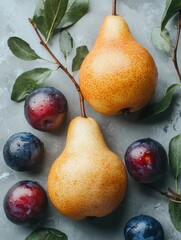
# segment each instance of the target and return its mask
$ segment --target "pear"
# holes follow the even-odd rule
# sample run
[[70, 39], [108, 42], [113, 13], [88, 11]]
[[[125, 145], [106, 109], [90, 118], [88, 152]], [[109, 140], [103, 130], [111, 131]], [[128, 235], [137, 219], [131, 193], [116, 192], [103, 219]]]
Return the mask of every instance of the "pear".
[[121, 16], [115, 15], [110, 15], [105, 18], [94, 46], [83, 62], [80, 71], [80, 87], [83, 95], [87, 102], [97, 111], [103, 114], [112, 115], [119, 114], [126, 111], [133, 112], [137, 111], [141, 109], [150, 102], [154, 94], [157, 82], [157, 68], [153, 59], [149, 52], [134, 39], [125, 20]]
[[58, 158], [56, 159], [51, 168], [48, 177], [48, 193], [51, 201], [57, 210], [62, 214], [76, 220], [80, 220], [89, 217], [101, 217], [110, 213], [115, 209], [116, 209], [123, 199], [127, 188], [127, 174], [123, 163], [119, 156], [109, 150], [98, 125], [94, 119], [90, 118], [76, 117], [70, 123], [65, 148]]

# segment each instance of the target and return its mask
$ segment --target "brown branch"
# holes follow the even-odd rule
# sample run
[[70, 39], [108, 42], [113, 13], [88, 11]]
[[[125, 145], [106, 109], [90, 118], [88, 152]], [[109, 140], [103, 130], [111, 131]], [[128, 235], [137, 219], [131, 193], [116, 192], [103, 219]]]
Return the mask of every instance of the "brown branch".
[[[159, 193], [163, 196], [164, 196], [169, 199], [174, 201], [179, 202], [181, 203], [181, 196], [176, 195], [178, 196], [174, 195], [176, 194], [171, 195], [171, 194], [168, 194], [168, 192], [163, 192], [162, 190], [155, 188], [151, 186], [148, 187], [155, 191]], [[169, 190], [171, 193], [175, 192], [169, 188]]]
[[171, 193], [173, 193], [171, 194], [177, 197], [180, 197], [181, 199], [181, 195], [176, 192], [170, 188], [168, 188], [168, 191]]
[[63, 70], [73, 83], [79, 95], [80, 103], [81, 115], [82, 117], [86, 117], [85, 107], [84, 102], [84, 98], [80, 89], [80, 87], [74, 78], [67, 69], [67, 67], [66, 69], [53, 53], [43, 39], [40, 34], [37, 28], [32, 19], [29, 18], [29, 21], [33, 27], [40, 41], [40, 43], [47, 51], [56, 62], [59, 68]]
[[112, 15], [118, 15], [116, 14], [117, 6], [117, 0], [113, 0], [112, 7]]
[[174, 48], [174, 55], [173, 60], [176, 71], [181, 82], [181, 74], [179, 69], [177, 57], [177, 53], [179, 42], [180, 37], [181, 25], [181, 12], [180, 10], [178, 17], [178, 28], [177, 35], [176, 44]]

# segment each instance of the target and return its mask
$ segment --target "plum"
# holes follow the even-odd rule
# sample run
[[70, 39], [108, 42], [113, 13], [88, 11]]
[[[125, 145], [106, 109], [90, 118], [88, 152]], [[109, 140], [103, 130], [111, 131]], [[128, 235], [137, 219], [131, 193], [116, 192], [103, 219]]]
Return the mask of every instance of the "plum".
[[24, 110], [25, 117], [29, 124], [34, 128], [41, 131], [50, 131], [58, 128], [61, 126], [65, 119], [67, 114], [68, 106], [67, 101], [63, 93], [61, 92], [57, 89], [53, 87], [43, 87], [36, 90], [27, 97], [25, 101]]
[[150, 216], [146, 215], [138, 215], [129, 220], [126, 225], [124, 229], [124, 235], [126, 240], [164, 240], [164, 231], [162, 226], [160, 222], [154, 218]]
[[20, 132], [11, 136], [6, 142], [3, 148], [3, 153], [4, 159], [7, 165], [11, 168], [17, 171], [30, 171], [35, 169], [39, 167], [43, 157], [44, 149], [44, 145], [40, 140], [40, 139], [33, 135], [33, 134], [25, 132]]
[[141, 183], [152, 183], [158, 180], [164, 175], [167, 170], [168, 163], [168, 159], [166, 151], [160, 143], [150, 138], [144, 138], [146, 139], [141, 139], [134, 142], [130, 145], [126, 151], [125, 156], [125, 161], [126, 167], [128, 171], [132, 178]]
[[46, 193], [44, 189], [36, 182], [35, 182], [27, 180], [25, 181], [21, 181], [13, 185], [9, 190], [5, 196], [4, 201], [4, 205], [3, 203], [5, 213], [7, 217], [11, 222], [19, 224], [24, 223], [33, 223], [41, 219], [44, 215], [46, 211], [46, 207], [48, 202]]

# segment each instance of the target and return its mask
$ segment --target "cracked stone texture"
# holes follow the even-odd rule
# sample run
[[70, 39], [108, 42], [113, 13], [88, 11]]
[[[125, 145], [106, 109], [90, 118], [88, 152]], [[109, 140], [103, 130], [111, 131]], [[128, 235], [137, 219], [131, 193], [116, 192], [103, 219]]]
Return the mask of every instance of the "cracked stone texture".
[[[47, 85], [51, 85], [61, 90], [67, 97], [69, 104], [69, 110], [67, 122], [63, 128], [56, 134], [51, 134], [40, 132], [31, 128], [25, 120], [23, 110], [23, 103], [18, 104], [10, 100], [11, 91], [15, 79], [23, 72], [41, 66], [49, 66], [49, 64], [38, 61], [29, 62], [25, 62], [13, 56], [7, 46], [7, 39], [11, 36], [18, 36], [29, 42], [39, 55], [45, 58], [51, 59], [40, 45], [38, 39], [28, 21], [28, 17], [32, 17], [35, 7], [35, 1], [23, 0], [9, 0], [7, 1], [0, 1], [0, 20], [1, 24], [0, 31], [0, 68], [1, 72], [0, 91], [0, 124], [1, 128], [0, 145], [0, 187], [1, 191], [0, 198], [0, 239], [12, 240], [15, 236], [17, 240], [23, 240], [32, 230], [38, 227], [53, 227], [63, 231], [68, 235], [69, 240], [115, 240], [124, 239], [123, 233], [123, 229], [127, 221], [132, 217], [139, 214], [148, 214], [158, 219], [162, 224], [165, 231], [165, 240], [181, 240], [181, 234], [174, 229], [169, 217], [167, 200], [143, 186], [139, 185], [129, 178], [129, 185], [126, 197], [123, 203], [115, 212], [104, 218], [81, 221], [74, 221], [67, 218], [56, 212], [50, 202], [49, 206], [49, 210], [47, 218], [44, 223], [39, 223], [35, 226], [19, 226], [9, 222], [5, 216], [3, 209], [3, 199], [7, 191], [12, 185], [18, 181], [28, 179], [37, 180], [46, 190], [47, 174], [52, 163], [64, 148], [68, 123], [71, 119], [79, 114], [79, 109], [78, 96], [70, 80], [61, 72], [53, 74], [47, 82]], [[141, 138], [150, 137], [158, 141], [168, 150], [168, 146], [170, 139], [181, 132], [181, 112], [180, 108], [181, 96], [178, 90], [173, 101], [171, 108], [161, 116], [153, 119], [141, 122], [134, 120], [134, 116], [126, 118], [118, 116], [114, 117], [104, 116], [96, 112], [86, 105], [88, 115], [96, 119], [100, 125], [109, 147], [123, 158], [127, 147], [134, 141]], [[178, 78], [175, 72], [172, 61], [162, 53], [155, 49], [151, 41], [151, 33], [154, 27], [159, 25], [165, 4], [165, 0], [136, 0], [126, 0], [119, 2], [117, 12], [121, 14], [127, 21], [133, 34], [137, 40], [148, 49], [154, 58], [158, 67], [159, 77], [156, 93], [154, 99], [157, 100], [163, 95], [169, 85], [178, 82]], [[6, 141], [11, 135], [21, 131], [25, 131], [30, 132], [39, 137], [45, 143], [45, 154], [44, 163], [40, 172], [33, 174], [16, 172], [7, 167], [3, 159], [2, 149]], [[86, 44], [90, 50], [96, 38], [98, 31], [105, 16], [111, 12], [111, 1], [99, 0], [90, 0], [90, 12], [74, 26], [69, 29], [75, 41], [76, 46]], [[159, 184], [163, 189], [174, 185], [172, 178], [169, 173]], [[57, 42], [57, 36], [51, 45], [53, 50], [60, 59], [64, 59], [59, 50]], [[68, 66], [71, 67], [71, 60], [75, 53], [74, 51], [68, 61]], [[74, 76], [78, 79], [78, 73]], [[176, 30], [172, 30], [173, 35]]]

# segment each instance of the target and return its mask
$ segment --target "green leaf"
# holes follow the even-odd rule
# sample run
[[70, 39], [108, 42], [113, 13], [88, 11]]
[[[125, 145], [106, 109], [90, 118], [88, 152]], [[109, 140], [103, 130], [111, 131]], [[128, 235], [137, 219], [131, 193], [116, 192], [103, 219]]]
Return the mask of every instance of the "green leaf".
[[45, 19], [43, 15], [39, 16], [35, 15], [34, 14], [33, 21], [38, 29], [45, 38], [46, 40], [48, 32], [47, 27], [45, 23]]
[[45, 9], [44, 7], [45, 15], [45, 20], [47, 27], [48, 32], [46, 41], [48, 42], [50, 39], [52, 35], [54, 30], [57, 28], [65, 13], [67, 8], [68, 2], [68, 0], [46, 0], [45, 3]]
[[60, 23], [59, 27], [57, 28], [66, 28], [74, 24], [78, 21], [88, 12], [89, 6], [89, 0], [69, 0], [69, 2], [67, 10], [65, 14], [65, 15]]
[[46, 39], [48, 32], [45, 20], [44, 4], [44, 0], [38, 0], [36, 4], [36, 7], [35, 12], [33, 17], [33, 21], [36, 25], [36, 26], [38, 29]]
[[30, 71], [28, 71], [20, 75], [16, 80], [14, 84], [11, 96], [11, 100], [18, 102], [22, 101], [31, 93], [38, 88], [43, 86], [43, 83], [47, 80], [50, 75], [52, 71], [52, 70], [45, 68], [37, 68]]
[[29, 44], [20, 38], [16, 37], [10, 37], [8, 40], [8, 45], [13, 54], [17, 57], [24, 60], [29, 61], [39, 59], [41, 59], [30, 46]]
[[68, 238], [65, 234], [58, 230], [51, 228], [40, 228], [42, 229], [38, 229], [33, 232], [27, 237], [26, 238], [25, 240], [68, 240]]
[[162, 15], [161, 30], [163, 31], [166, 25], [171, 18], [180, 10], [181, 10], [181, 0], [167, 0], [166, 5], [163, 16]]
[[171, 170], [175, 178], [177, 179], [181, 172], [181, 134], [179, 135], [175, 136], [177, 137], [172, 138], [169, 144], [169, 159]]
[[149, 105], [144, 108], [141, 114], [140, 119], [142, 119], [157, 115], [163, 112], [170, 106], [173, 96], [175, 90], [177, 86], [181, 86], [180, 84], [172, 84], [167, 90], [165, 95], [159, 102], [155, 103]]
[[89, 52], [87, 46], [81, 46], [77, 48], [76, 51], [76, 55], [73, 60], [72, 67], [72, 71], [74, 72], [79, 70], [83, 61]]
[[168, 55], [170, 54], [170, 44], [167, 42], [170, 42], [171, 38], [169, 32], [165, 28], [161, 33], [161, 29], [160, 27], [156, 27], [152, 32], [152, 41], [154, 45], [158, 50], [163, 51]]
[[171, 220], [175, 228], [180, 232], [181, 232], [181, 203], [178, 203], [171, 201], [169, 203], [169, 212]]
[[64, 31], [61, 32], [60, 35], [59, 41], [60, 47], [61, 50], [64, 55], [65, 59], [66, 59], [68, 55], [69, 55], [73, 48], [73, 39], [70, 34], [70, 33], [64, 30]]

